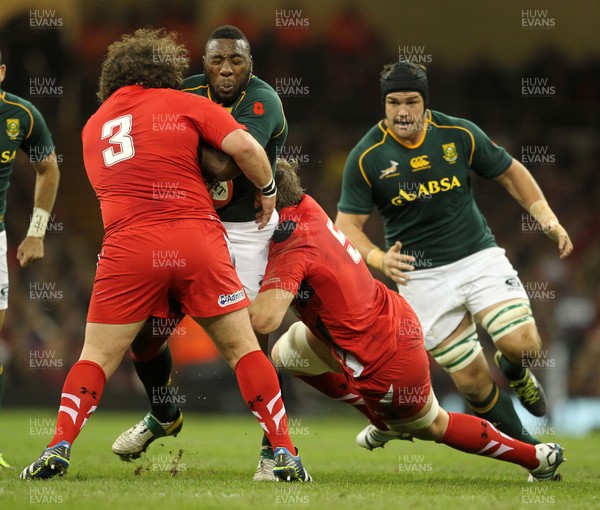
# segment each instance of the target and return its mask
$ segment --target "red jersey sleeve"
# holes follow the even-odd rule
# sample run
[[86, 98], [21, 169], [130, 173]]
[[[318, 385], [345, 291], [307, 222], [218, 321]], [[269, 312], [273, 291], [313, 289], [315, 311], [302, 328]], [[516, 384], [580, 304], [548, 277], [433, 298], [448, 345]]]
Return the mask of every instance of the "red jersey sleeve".
[[303, 280], [310, 272], [311, 262], [316, 252], [308, 242], [303, 232], [297, 231], [297, 223], [292, 220], [284, 220], [279, 223], [270, 242], [269, 257], [264, 279], [261, 287], [261, 291], [272, 289], [277, 289], [289, 291], [295, 296]]
[[238, 123], [226, 109], [204, 97], [191, 94], [184, 94], [189, 103], [189, 108], [184, 116], [190, 120], [198, 129], [201, 138], [208, 144], [220, 150], [223, 138], [236, 129], [248, 130], [243, 124]]

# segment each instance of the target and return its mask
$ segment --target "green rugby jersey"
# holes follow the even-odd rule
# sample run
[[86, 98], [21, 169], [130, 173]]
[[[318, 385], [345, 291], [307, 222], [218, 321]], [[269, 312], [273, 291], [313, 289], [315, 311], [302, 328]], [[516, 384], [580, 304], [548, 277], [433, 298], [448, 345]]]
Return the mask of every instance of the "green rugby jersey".
[[40, 112], [29, 102], [15, 95], [0, 90], [0, 232], [5, 230], [6, 196], [9, 185], [9, 181], [17, 154], [18, 149], [22, 149], [28, 156], [30, 162], [35, 163], [39, 162], [54, 151], [54, 147], [52, 137]]
[[[258, 141], [265, 150], [272, 166], [274, 176], [276, 165], [276, 160], [286, 140], [288, 129], [281, 101], [272, 87], [255, 76], [252, 76], [247, 87], [236, 101], [230, 106], [226, 107], [237, 121], [245, 126], [250, 134]], [[233, 179], [233, 191], [231, 201], [225, 206], [217, 210], [221, 220], [228, 222], [244, 222], [254, 220], [256, 211], [254, 204], [256, 188], [248, 178], [243, 174]], [[204, 73], [186, 78], [183, 84], [182, 90], [204, 96], [212, 100], [208, 84]]]
[[350, 214], [370, 214], [375, 206], [383, 218], [386, 243], [388, 250], [397, 240], [403, 243], [402, 252], [416, 257], [415, 269], [424, 269], [449, 264], [486, 248], [496, 246], [495, 240], [473, 197], [470, 170], [485, 178], [496, 178], [511, 165], [512, 158], [504, 149], [494, 144], [480, 128], [471, 122], [428, 110], [425, 134], [414, 146], [400, 140], [386, 127], [384, 119], [371, 129], [350, 153], [344, 169], [342, 189], [338, 210]]

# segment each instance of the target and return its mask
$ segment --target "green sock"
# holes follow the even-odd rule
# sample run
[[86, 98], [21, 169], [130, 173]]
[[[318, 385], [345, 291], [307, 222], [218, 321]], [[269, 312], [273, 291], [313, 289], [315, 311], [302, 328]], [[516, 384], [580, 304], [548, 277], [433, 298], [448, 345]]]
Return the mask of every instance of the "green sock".
[[511, 398], [508, 393], [500, 388], [494, 382], [492, 390], [488, 396], [481, 402], [476, 402], [468, 401], [468, 405], [473, 411], [476, 416], [483, 418], [490, 422], [501, 431], [510, 436], [523, 442], [535, 445], [541, 442], [530, 435], [520, 420], [514, 408]]
[[526, 367], [522, 366], [522, 364], [515, 364], [508, 360], [503, 353], [499, 358], [499, 362], [500, 368], [509, 381], [517, 381], [522, 379], [525, 375], [526, 371]]
[[172, 367], [172, 358], [168, 344], [165, 349], [155, 358], [147, 362], [140, 362], [134, 361], [134, 367], [140, 379], [143, 384], [151, 404], [151, 412], [156, 419], [161, 422], [165, 422], [174, 421], [180, 412], [174, 401], [177, 397], [174, 393], [170, 392], [170, 378]]

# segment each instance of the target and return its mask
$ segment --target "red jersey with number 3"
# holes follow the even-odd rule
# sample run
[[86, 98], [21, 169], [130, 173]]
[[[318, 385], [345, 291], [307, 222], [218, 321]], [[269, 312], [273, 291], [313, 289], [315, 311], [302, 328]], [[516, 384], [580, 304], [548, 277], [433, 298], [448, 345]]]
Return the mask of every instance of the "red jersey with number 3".
[[170, 220], [193, 219], [217, 219], [199, 165], [199, 152], [203, 142], [220, 150], [222, 139], [234, 130], [247, 128], [235, 121], [229, 112], [206, 98], [170, 89], [145, 88], [137, 85], [122, 87], [111, 95], [88, 121], [82, 133], [84, 164], [90, 181], [101, 204], [103, 222], [107, 235], [117, 230], [134, 226], [146, 226]]
[[404, 340], [415, 342], [422, 350], [422, 334], [420, 324], [414, 312], [403, 298], [372, 276], [358, 251], [334, 225], [323, 210], [310, 196], [304, 195], [299, 205], [280, 210], [280, 221], [270, 244], [269, 259], [261, 290], [278, 289], [288, 291], [295, 295], [293, 305], [299, 317], [317, 337], [329, 344], [334, 354], [348, 373], [356, 378], [363, 378], [374, 373], [387, 362], [392, 360], [397, 350], [397, 342]]

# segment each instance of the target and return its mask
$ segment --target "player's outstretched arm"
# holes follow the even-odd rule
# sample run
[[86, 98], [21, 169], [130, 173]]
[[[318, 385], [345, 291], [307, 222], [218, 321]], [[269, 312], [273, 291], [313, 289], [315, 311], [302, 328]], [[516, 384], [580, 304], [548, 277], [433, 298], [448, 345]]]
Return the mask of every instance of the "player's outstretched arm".
[[513, 159], [508, 169], [499, 176], [495, 180], [501, 184], [519, 204], [529, 212], [540, 225], [545, 234], [558, 244], [560, 258], [564, 258], [572, 252], [573, 245], [567, 232], [562, 226], [546, 200], [539, 186], [529, 171], [517, 160]]
[[338, 211], [335, 222], [335, 224], [346, 236], [359, 251], [361, 255], [370, 266], [381, 271], [388, 277], [398, 284], [406, 285], [410, 278], [406, 272], [415, 269], [412, 264], [416, 259], [412, 256], [401, 253], [402, 244], [398, 241], [386, 252], [371, 242], [367, 235], [363, 232], [364, 225], [368, 219], [369, 215], [351, 214], [345, 213]]
[[242, 129], [237, 129], [225, 136], [221, 143], [221, 150], [232, 157], [240, 169], [260, 191], [257, 195], [258, 204], [262, 209], [257, 215], [258, 228], [262, 229], [268, 222], [275, 208], [276, 194], [276, 188], [272, 173], [272, 169], [267, 156], [263, 148], [252, 136]]
[[26, 267], [37, 260], [43, 258], [44, 254], [44, 247], [43, 242], [49, 217], [55, 201], [60, 178], [60, 174], [57, 162], [56, 154], [54, 152], [38, 163], [31, 163], [37, 173], [34, 194], [34, 208], [30, 225], [26, 237], [20, 244], [17, 251], [17, 258], [22, 268]]

